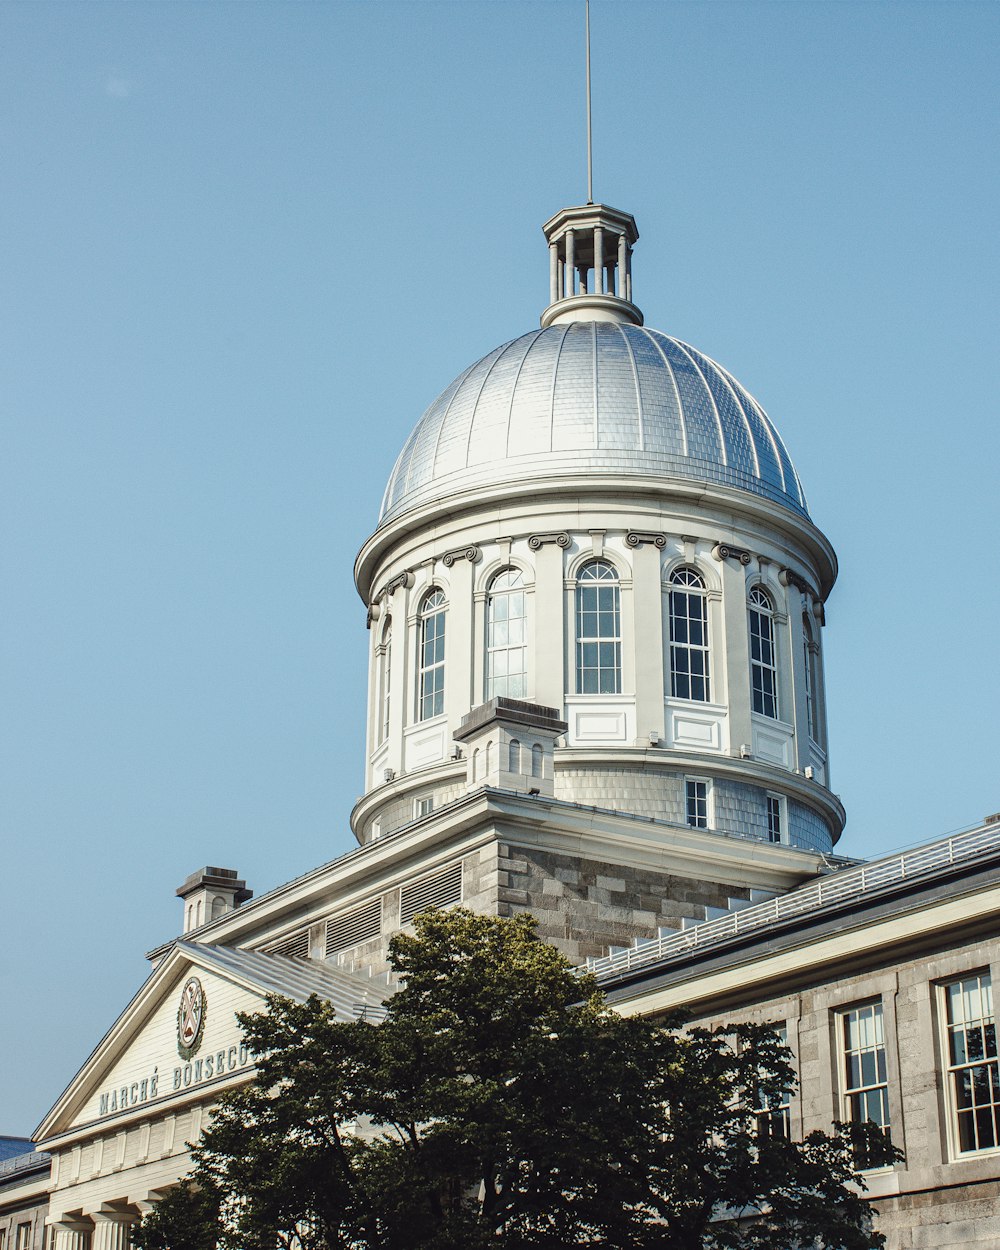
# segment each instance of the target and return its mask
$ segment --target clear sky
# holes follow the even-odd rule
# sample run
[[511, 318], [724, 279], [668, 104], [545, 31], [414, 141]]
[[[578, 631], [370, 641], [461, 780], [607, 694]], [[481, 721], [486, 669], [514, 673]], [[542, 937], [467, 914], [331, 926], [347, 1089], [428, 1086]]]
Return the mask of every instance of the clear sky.
[[[0, 1043], [0, 1133], [29, 1133], [145, 977], [144, 951], [177, 933], [182, 911], [173, 889], [204, 863], [237, 867], [258, 894], [350, 848], [349, 811], [360, 789], [367, 632], [351, 571], [398, 450], [424, 408], [472, 359], [535, 325], [549, 289], [542, 221], [559, 207], [586, 199], [581, 0], [523, 3], [53, 3], [0, 4], [0, 194], [2, 686], [0, 965], [9, 1018]], [[999, 807], [996, 633], [1000, 560], [997, 518], [998, 171], [996, 78], [1000, 9], [996, 3], [630, 3], [593, 0], [595, 196], [636, 214], [635, 294], [649, 324], [689, 341], [728, 367], [762, 402], [788, 443], [818, 522], [842, 559], [825, 631], [833, 784], [849, 810], [844, 852], [868, 856], [972, 824]]]

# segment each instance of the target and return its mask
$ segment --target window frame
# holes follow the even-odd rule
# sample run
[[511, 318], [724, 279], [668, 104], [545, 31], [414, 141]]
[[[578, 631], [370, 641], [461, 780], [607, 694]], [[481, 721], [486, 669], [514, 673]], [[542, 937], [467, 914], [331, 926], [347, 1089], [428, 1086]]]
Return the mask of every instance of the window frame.
[[[792, 1141], [791, 1124], [791, 1109], [793, 1094], [793, 1089], [784, 1089], [780, 1102], [771, 1102], [758, 1090], [753, 1111], [757, 1126], [758, 1139], [765, 1137], [778, 1138], [788, 1141]], [[788, 1024], [787, 1020], [782, 1022], [772, 1021], [767, 1022], [779, 1036], [782, 1044], [790, 1049]], [[776, 1123], [780, 1125], [780, 1130], [775, 1134], [774, 1127]], [[792, 1057], [797, 1068], [797, 1057], [792, 1052]]]
[[[575, 682], [575, 694], [587, 696], [620, 696], [622, 692], [622, 611], [621, 578], [615, 566], [606, 559], [593, 559], [586, 562], [577, 572], [574, 594]], [[585, 607], [585, 596], [595, 583], [598, 587], [594, 608]], [[585, 647], [596, 647], [596, 665], [584, 665]], [[584, 617], [596, 617], [596, 633], [584, 633]], [[585, 674], [595, 673], [597, 689], [588, 689]], [[602, 590], [611, 590], [611, 607], [604, 606]], [[601, 631], [604, 623], [609, 617], [614, 631], [605, 635]], [[605, 673], [612, 675], [612, 689], [603, 689]], [[610, 648], [612, 663], [602, 664], [606, 648]], [[595, 576], [590, 570], [602, 570], [601, 574]]]
[[[523, 571], [515, 566], [509, 565], [496, 571], [488, 582], [485, 599], [484, 680], [484, 702], [496, 697], [528, 699], [528, 626], [527, 593]], [[499, 646], [492, 640], [499, 624], [509, 627], [512, 620], [521, 622], [522, 642], [513, 645], [508, 641]], [[506, 657], [508, 671], [502, 675], [493, 673], [494, 657]], [[519, 672], [512, 674], [509, 670], [509, 657], [517, 651], [521, 655]], [[494, 611], [500, 600], [504, 600], [507, 612], [502, 623], [495, 618]], [[512, 618], [509, 611], [510, 602], [516, 595], [520, 600], [521, 613]], [[516, 578], [515, 584], [499, 590], [494, 589], [501, 578]], [[520, 690], [513, 691], [509, 688], [511, 677], [519, 678]], [[503, 683], [504, 689], [498, 688]]]
[[[993, 998], [991, 969], [987, 967], [950, 977], [938, 983], [943, 1081], [950, 1150], [953, 1158], [965, 1160], [1000, 1153], [1000, 1058], [997, 1053], [997, 1017]], [[988, 991], [990, 1016], [968, 1017], [960, 1021], [952, 1021], [949, 990], [978, 982], [980, 995], [984, 979]], [[984, 1051], [988, 1051], [992, 1042], [993, 1055], [986, 1053], [983, 1058], [956, 1063], [953, 1059], [952, 1029], [974, 1020], [982, 1027]], [[986, 1069], [987, 1081], [993, 1095], [993, 1101], [977, 1103], [973, 1100], [967, 1108], [960, 1107], [957, 1079], [959, 1072]], [[979, 1123], [975, 1112], [981, 1108], [992, 1108], [993, 1143], [963, 1148], [961, 1113], [971, 1111], [974, 1139], [979, 1140]]]
[[[836, 1026], [838, 1083], [842, 1121], [849, 1123], [872, 1122], [885, 1130], [891, 1137], [893, 1124], [892, 1099], [889, 1076], [890, 1058], [885, 1022], [890, 1018], [881, 995], [837, 1009]], [[860, 1032], [860, 1014], [872, 1010], [872, 1033], [876, 1044], [869, 1046], [849, 1047], [848, 1019], [856, 1016]], [[852, 1083], [849, 1056], [854, 1053], [860, 1056], [866, 1053], [874, 1053], [875, 1081], [864, 1081], [864, 1059], [858, 1059], [858, 1082]], [[855, 1107], [864, 1104], [867, 1110], [869, 1098], [877, 1092], [884, 1119], [878, 1120], [867, 1114], [862, 1117], [854, 1114]], [[864, 1159], [857, 1159], [857, 1165], [861, 1171], [884, 1171], [884, 1165], [878, 1164], [866, 1168]], [[881, 1050], [881, 1080], [878, 1056]]]
[[[707, 830], [713, 827], [712, 780], [708, 777], [689, 775], [685, 775], [684, 779], [685, 791], [685, 821], [688, 827], [701, 830]], [[704, 802], [704, 815], [699, 818], [696, 810], [694, 816], [705, 823], [697, 823], [692, 818], [692, 786], [704, 786], [704, 793], [700, 799], [694, 795], [694, 803]]]
[[388, 740], [390, 728], [391, 698], [392, 616], [387, 616], [383, 625], [377, 651], [378, 658], [379, 686], [377, 694], [376, 727], [376, 745], [380, 746]]
[[[686, 564], [673, 569], [666, 580], [667, 608], [668, 667], [670, 678], [670, 697], [694, 703], [710, 703], [712, 678], [708, 589], [706, 579], [696, 567]], [[691, 642], [692, 627], [695, 623], [701, 626], [702, 642]], [[692, 600], [700, 605], [700, 619], [696, 621], [690, 610]], [[701, 674], [694, 673], [692, 661], [700, 656]], [[685, 601], [686, 612], [681, 613], [675, 611], [682, 596]], [[693, 693], [696, 681], [704, 683], [701, 695]], [[678, 686], [687, 681], [688, 693], [679, 693]], [[686, 661], [686, 668], [677, 662], [683, 657]], [[684, 632], [685, 638], [676, 637], [679, 632]]]
[[[776, 620], [777, 612], [773, 597], [762, 585], [756, 584], [749, 589], [747, 598], [748, 614], [748, 648], [750, 664], [750, 699], [752, 712], [772, 720], [780, 720], [781, 704], [780, 700]], [[769, 658], [765, 658], [765, 645], [769, 651]]]
[[[422, 596], [418, 613], [416, 711], [416, 721], [423, 722], [444, 714], [445, 708], [447, 596], [440, 586], [431, 586]], [[430, 663], [428, 657], [428, 647], [432, 648]], [[428, 633], [433, 625], [433, 634]]]
[[[787, 805], [786, 796], [777, 792], [765, 791], [765, 811], [768, 845], [789, 845], [789, 834], [787, 818]], [[772, 804], [776, 808], [777, 822], [777, 837], [774, 836], [774, 830], [772, 826]]]

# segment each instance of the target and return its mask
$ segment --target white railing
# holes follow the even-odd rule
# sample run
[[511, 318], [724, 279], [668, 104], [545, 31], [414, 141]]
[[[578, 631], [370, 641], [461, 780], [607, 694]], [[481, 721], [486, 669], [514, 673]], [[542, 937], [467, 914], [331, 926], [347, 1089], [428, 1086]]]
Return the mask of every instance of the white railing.
[[660, 937], [638, 942], [635, 946], [601, 957], [587, 959], [587, 970], [601, 977], [624, 972], [648, 963], [693, 952], [728, 938], [771, 926], [780, 921], [843, 903], [901, 882], [932, 873], [1000, 849], [1000, 825], [999, 821], [879, 860], [826, 875], [787, 894]]
[[33, 1151], [14, 1156], [0, 1162], [0, 1179], [25, 1171], [39, 1169], [50, 1161], [51, 1156], [48, 1152]]

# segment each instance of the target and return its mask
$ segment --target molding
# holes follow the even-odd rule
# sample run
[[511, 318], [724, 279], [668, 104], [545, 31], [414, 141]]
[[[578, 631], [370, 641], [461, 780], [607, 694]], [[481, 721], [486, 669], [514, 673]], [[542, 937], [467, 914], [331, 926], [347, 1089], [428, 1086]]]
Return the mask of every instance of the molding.
[[482, 551], [479, 545], [473, 543], [447, 551], [439, 558], [446, 568], [451, 568], [457, 560], [464, 558], [473, 564], [479, 563], [482, 558]]
[[779, 503], [735, 487], [680, 478], [617, 471], [599, 474], [580, 472], [558, 474], [530, 472], [517, 482], [468, 483], [457, 473], [451, 489], [441, 495], [445, 483], [437, 482], [424, 498], [413, 499], [404, 510], [385, 519], [363, 545], [355, 562], [355, 581], [362, 599], [367, 601], [378, 571], [390, 553], [445, 524], [452, 532], [463, 525], [502, 525], [507, 533], [523, 517], [527, 534], [545, 513], [558, 522], [593, 504], [598, 510], [614, 506], [625, 516], [634, 508], [651, 516], [668, 511], [677, 514], [677, 530], [689, 531], [692, 521], [719, 527], [730, 526], [735, 513], [744, 530], [763, 523], [771, 539], [790, 544], [815, 566], [821, 593], [827, 596], [837, 577], [837, 560], [831, 543], [810, 518]]
[[553, 532], [531, 534], [527, 540], [529, 548], [533, 551], [538, 551], [542, 545], [552, 543], [563, 549], [569, 548], [571, 541], [570, 533], [564, 530]]
[[713, 557], [721, 563], [728, 558], [736, 559], [739, 563], [745, 567], [751, 563], [752, 556], [748, 550], [720, 542], [715, 545], [712, 550]]
[[651, 544], [661, 551], [666, 547], [666, 536], [661, 533], [628, 529], [625, 535], [625, 542], [627, 546], [634, 549], [644, 544]]

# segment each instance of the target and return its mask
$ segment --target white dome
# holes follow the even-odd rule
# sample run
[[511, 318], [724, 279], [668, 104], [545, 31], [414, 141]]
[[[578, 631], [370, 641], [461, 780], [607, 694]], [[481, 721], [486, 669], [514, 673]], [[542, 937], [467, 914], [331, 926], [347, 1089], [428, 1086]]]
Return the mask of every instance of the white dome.
[[745, 490], [807, 516], [806, 502], [797, 474], [778, 433], [757, 401], [722, 367], [682, 341], [638, 325], [579, 320], [531, 332], [495, 349], [461, 374], [428, 408], [405, 444], [390, 477], [382, 505], [380, 524], [416, 507], [477, 486], [538, 481], [582, 473], [623, 475], [704, 482]]

